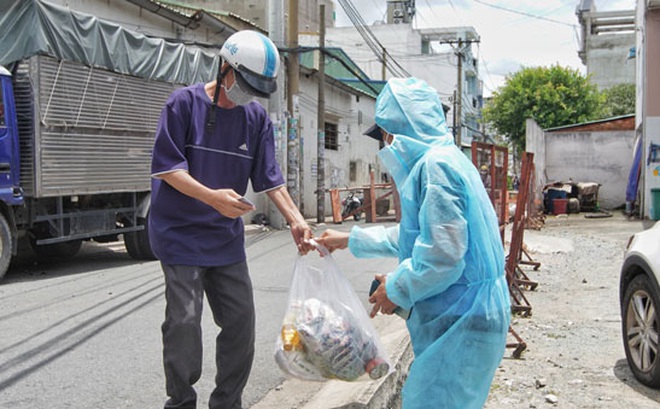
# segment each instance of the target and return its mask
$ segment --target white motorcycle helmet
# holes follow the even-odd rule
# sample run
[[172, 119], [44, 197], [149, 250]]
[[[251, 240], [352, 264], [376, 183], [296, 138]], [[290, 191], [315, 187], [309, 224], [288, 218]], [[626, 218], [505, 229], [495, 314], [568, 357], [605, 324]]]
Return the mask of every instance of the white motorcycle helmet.
[[244, 30], [231, 35], [224, 44], [220, 52], [220, 57], [234, 69], [239, 86], [247, 92], [261, 98], [267, 98], [277, 89], [276, 78], [279, 70], [280, 60], [277, 48], [269, 38], [255, 31]]

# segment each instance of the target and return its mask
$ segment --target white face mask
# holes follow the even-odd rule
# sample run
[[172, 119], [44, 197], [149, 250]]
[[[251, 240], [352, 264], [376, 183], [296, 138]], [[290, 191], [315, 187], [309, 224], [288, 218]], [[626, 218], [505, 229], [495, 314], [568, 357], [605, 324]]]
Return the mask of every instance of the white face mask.
[[234, 81], [233, 85], [229, 89], [223, 86], [225, 90], [227, 98], [235, 104], [238, 105], [246, 105], [253, 101], [255, 98], [254, 96], [242, 90], [239, 85], [237, 81]]

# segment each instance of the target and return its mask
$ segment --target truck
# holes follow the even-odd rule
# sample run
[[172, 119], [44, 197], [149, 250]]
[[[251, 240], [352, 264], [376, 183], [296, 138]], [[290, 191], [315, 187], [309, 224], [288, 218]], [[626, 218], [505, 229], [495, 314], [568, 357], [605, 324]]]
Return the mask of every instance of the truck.
[[[11, 25], [11, 31], [0, 26], [0, 32], [11, 33], [16, 37], [11, 49], [0, 45], [0, 193], [0, 279], [6, 274], [12, 258], [17, 255], [19, 242], [28, 242], [38, 258], [67, 258], [76, 255], [83, 241], [109, 242], [123, 239], [129, 256], [140, 260], [153, 259], [146, 227], [150, 202], [150, 167], [153, 139], [161, 110], [170, 94], [177, 88], [205, 77], [210, 78], [218, 62], [212, 54], [184, 49], [177, 45], [116, 29], [112, 24], [39, 1], [21, 1], [12, 9], [1, 11], [17, 15], [2, 18]], [[77, 35], [64, 38], [45, 36], [37, 45], [28, 43], [24, 30], [41, 30], [44, 23], [51, 32], [60, 24], [67, 24], [66, 34], [77, 31]], [[99, 25], [97, 30], [117, 36], [112, 42], [90, 34], [90, 20]], [[193, 76], [186, 67], [172, 69], [173, 61], [186, 62], [186, 57], [198, 65]], [[157, 54], [161, 57], [162, 65], [150, 65], [139, 57], [151, 58]], [[41, 13], [26, 13], [21, 7], [39, 7]], [[130, 55], [135, 57], [122, 64], [115, 55]], [[26, 49], [17, 56], [6, 56], [10, 52], [16, 54], [16, 44]], [[124, 44], [127, 49], [117, 54], [117, 44]], [[24, 18], [31, 14], [35, 16], [33, 21]], [[93, 56], [88, 61], [79, 55]]]

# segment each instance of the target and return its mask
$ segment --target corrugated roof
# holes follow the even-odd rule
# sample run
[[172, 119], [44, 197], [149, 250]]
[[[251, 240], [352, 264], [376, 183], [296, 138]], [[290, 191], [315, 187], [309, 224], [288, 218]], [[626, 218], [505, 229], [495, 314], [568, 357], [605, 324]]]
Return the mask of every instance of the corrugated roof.
[[[225, 24], [237, 31], [243, 29], [253, 29], [265, 33], [266, 31], [254, 23], [236, 14], [230, 12], [206, 9], [179, 2], [166, 0], [126, 0], [153, 12], [168, 17], [166, 14], [158, 12], [162, 9], [167, 11], [175, 16], [182, 17], [174, 20], [187, 27], [196, 28], [202, 20], [206, 17], [213, 19], [217, 23]], [[182, 23], [181, 19], [188, 19], [188, 24]]]

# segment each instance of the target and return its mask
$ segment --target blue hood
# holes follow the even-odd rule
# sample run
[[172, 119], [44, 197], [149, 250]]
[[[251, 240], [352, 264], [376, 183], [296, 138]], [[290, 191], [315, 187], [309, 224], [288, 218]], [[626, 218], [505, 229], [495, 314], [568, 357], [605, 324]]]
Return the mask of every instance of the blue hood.
[[379, 95], [376, 102], [376, 122], [378, 126], [394, 136], [394, 140], [391, 145], [383, 148], [378, 155], [398, 184], [406, 178], [413, 164], [433, 146], [453, 145], [453, 136], [448, 132], [444, 112], [437, 91], [422, 80], [414, 78], [395, 78], [389, 80]]

